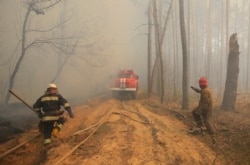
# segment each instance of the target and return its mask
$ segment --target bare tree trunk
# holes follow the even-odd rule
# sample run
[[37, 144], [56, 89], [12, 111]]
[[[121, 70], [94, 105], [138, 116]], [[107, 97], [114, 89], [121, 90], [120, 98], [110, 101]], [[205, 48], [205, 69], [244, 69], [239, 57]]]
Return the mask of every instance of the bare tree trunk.
[[[250, 61], [249, 62], [250, 58], [249, 60], [250, 52], [250, 21], [249, 19], [248, 26], [248, 40], [247, 55], [247, 67], [245, 68], [247, 68], [246, 83], [246, 92], [250, 91], [249, 90], [249, 72], [248, 71], [250, 70], [249, 66], [250, 68], [250, 63], [249, 65]], [[250, 2], [249, 4], [249, 9], [250, 7]], [[250, 15], [250, 10], [249, 12], [249, 17]]]
[[[175, 63], [176, 61], [175, 66], [176, 73], [175, 76], [175, 85], [177, 89], [174, 90], [177, 90], [180, 85], [178, 82], [180, 81], [178, 81], [179, 79], [179, 49], [178, 34], [177, 22], [178, 18], [178, 1], [175, 1], [175, 11], [176, 9], [175, 18], [175, 32], [174, 30], [175, 36], [175, 43], [174, 43], [176, 46], [176, 56], [175, 60], [176, 58]], [[177, 93], [176, 94], [177, 96]]]
[[[156, 59], [155, 59], [153, 67], [152, 72], [150, 79], [150, 88], [153, 92], [153, 88], [155, 79], [157, 79], [157, 73], [156, 75], [158, 64], [159, 64], [158, 60], [159, 62], [159, 51], [158, 47], [159, 43], [158, 41], [159, 41], [158, 37], [159, 37], [157, 34], [157, 29], [156, 25], [158, 21], [156, 20], [157, 18], [155, 14], [157, 14], [154, 12], [157, 12], [154, 6], [154, 4], [152, 4], [153, 6], [154, 23], [155, 27], [154, 25], [155, 41], [155, 47]], [[153, 0], [153, 3], [155, 3], [155, 0]]]
[[178, 74], [177, 68], [178, 64], [177, 57], [177, 52], [176, 54], [177, 49], [177, 45], [175, 44], [177, 39], [176, 35], [175, 31], [176, 33], [176, 25], [175, 23], [174, 14], [172, 14], [172, 18], [173, 30], [172, 35], [173, 33], [173, 47], [174, 63], [174, 71], [173, 75], [174, 73], [173, 84], [173, 97], [176, 98], [177, 96], [177, 72]]
[[[162, 50], [163, 42], [162, 38], [163, 34], [163, 31], [161, 29], [161, 11], [160, 9], [160, 14], [158, 17], [158, 13], [156, 5], [156, 0], [154, 2], [155, 19], [156, 34], [158, 37], [157, 36], [158, 42], [158, 47], [155, 49], [158, 49], [159, 65], [159, 72], [157, 72], [159, 76], [157, 76], [158, 84], [157, 86], [159, 87], [158, 92], [160, 95], [160, 100], [162, 104], [163, 100], [165, 94], [163, 74], [163, 61], [162, 56], [163, 52]], [[161, 9], [161, 5], [159, 5], [160, 7]]]
[[[162, 48], [164, 40], [165, 32], [166, 32], [167, 24], [169, 19], [170, 13], [172, 6], [173, 0], [171, 0], [171, 2], [168, 11], [167, 16], [165, 20], [163, 29], [161, 28], [161, 24], [159, 20], [158, 20], [159, 18], [157, 9], [156, 4], [156, 0], [154, 0], [153, 6], [154, 12], [155, 33], [156, 43], [156, 58], [153, 69], [152, 73], [151, 80], [153, 80], [153, 77], [157, 68], [156, 69], [157, 65], [156, 65], [159, 61], [159, 65], [160, 73], [159, 72], [160, 79], [160, 83], [159, 81], [160, 87], [160, 99], [161, 103], [163, 102], [165, 93], [164, 85], [163, 70], [163, 62], [162, 55], [163, 53]], [[153, 84], [153, 82], [150, 83]]]
[[150, 84], [151, 78], [150, 80], [151, 75], [152, 65], [151, 67], [152, 49], [151, 45], [152, 41], [151, 42], [152, 38], [152, 2], [153, 1], [149, 0], [148, 13], [148, 96], [149, 98], [152, 92], [152, 89], [150, 85], [151, 83]]
[[[31, 12], [33, 12], [38, 15], [44, 15], [44, 11], [43, 10], [50, 8], [51, 8], [57, 4], [60, 3], [61, 0], [56, 0], [52, 1], [46, 0], [41, 2], [37, 0], [32, 0], [26, 4], [28, 4], [28, 6], [27, 11], [25, 15], [22, 27], [21, 40], [21, 52], [20, 56], [15, 65], [12, 74], [11, 72], [10, 80], [8, 86], [8, 90], [12, 90], [15, 82], [16, 75], [19, 70], [19, 68], [26, 54], [26, 51], [31, 47], [39, 43], [39, 41], [35, 40], [32, 42], [28, 44], [27, 43], [26, 38], [27, 40], [27, 32], [29, 19]], [[10, 93], [7, 93], [5, 98], [4, 101], [4, 105], [6, 105], [9, 103], [10, 97]], [[38, 9], [38, 5], [40, 2], [41, 7], [39, 8]], [[41, 3], [45, 3], [47, 5], [42, 5]], [[47, 2], [49, 3], [46, 3]]]
[[212, 53], [212, 38], [211, 36], [212, 34], [211, 19], [212, 12], [211, 9], [212, 11], [211, 2], [212, 4], [211, 0], [209, 0], [208, 7], [208, 17], [207, 26], [208, 24], [207, 29], [207, 36], [206, 38], [207, 42], [206, 40], [207, 44], [207, 49], [206, 53], [207, 51], [206, 57], [207, 55], [207, 78], [210, 79], [211, 79], [211, 59], [212, 55], [211, 57]]
[[[229, 36], [228, 38], [229, 34], [228, 30], [229, 28], [229, 14], [230, 4], [230, 0], [226, 0], [226, 43], [228, 40]], [[227, 43], [226, 44], [226, 55], [230, 54], [229, 53], [228, 43]]]
[[[220, 61], [219, 76], [219, 86], [218, 86], [220, 90], [222, 87], [222, 75], [224, 74], [222, 74], [224, 70], [223, 67], [224, 65], [223, 60], [224, 62], [223, 57], [224, 54], [223, 53], [224, 48], [223, 50], [224, 47], [222, 46], [224, 46], [223, 41], [223, 36], [224, 32], [223, 27], [223, 20], [224, 20], [222, 16], [221, 21], [221, 48]], [[224, 11], [224, 4], [222, 0], [221, 4], [222, 2], [222, 11], [221, 9], [222, 14], [220, 15], [223, 15]], [[220, 91], [219, 93], [221, 93]]]
[[187, 50], [187, 46], [186, 35], [185, 28], [184, 11], [184, 2], [183, 0], [179, 0], [180, 23], [181, 38], [182, 42], [183, 60], [183, 72], [182, 89], [183, 94], [182, 107], [184, 109], [188, 109], [189, 107], [188, 89], [188, 63]]
[[[187, 17], [187, 55], [188, 59], [187, 57], [188, 64], [190, 64], [190, 58], [191, 52], [190, 54], [191, 50], [191, 40], [190, 25], [191, 27], [190, 22], [190, 16], [191, 18], [190, 13], [190, 0], [188, 0], [187, 3], [188, 3], [187, 8], [188, 8]], [[191, 77], [191, 73], [189, 72], [188, 71], [188, 75], [189, 79]], [[190, 68], [188, 68], [188, 70], [192, 69]], [[187, 66], [189, 67], [189, 65]]]
[[[24, 18], [24, 22], [22, 28], [22, 39], [21, 50], [21, 54], [18, 60], [10, 77], [10, 80], [8, 88], [10, 90], [12, 90], [14, 85], [16, 75], [19, 69], [21, 63], [25, 55], [27, 47], [26, 49], [26, 29], [29, 16], [31, 11], [32, 11], [32, 7], [34, 0], [29, 4], [29, 6], [27, 10], [26, 14]], [[10, 93], [7, 93], [7, 94], [4, 101], [4, 105], [7, 105], [9, 102], [10, 97]]]
[[238, 41], [237, 37], [237, 33], [235, 33], [231, 35], [229, 43], [229, 54], [227, 68], [227, 76], [225, 85], [225, 89], [224, 93], [223, 100], [221, 108], [224, 110], [234, 110], [235, 108], [236, 99], [237, 95], [237, 85], [239, 70], [239, 53], [240, 55]]
[[[195, 20], [194, 22], [196, 13], [193, 12], [196, 10], [191, 10], [192, 12], [192, 21], [193, 37], [193, 54], [192, 52], [193, 57], [192, 59], [193, 65], [191, 66], [193, 66], [192, 70], [193, 74], [193, 77], [190, 79], [195, 79], [197, 75], [197, 69], [198, 71], [197, 66], [197, 47], [196, 42], [195, 42], [198, 35], [197, 36], [196, 27], [196, 22]], [[190, 7], [193, 9], [195, 9], [195, 6], [191, 3], [192, 6]], [[188, 57], [191, 59], [191, 56]], [[190, 65], [192, 64], [190, 63], [189, 63]]]

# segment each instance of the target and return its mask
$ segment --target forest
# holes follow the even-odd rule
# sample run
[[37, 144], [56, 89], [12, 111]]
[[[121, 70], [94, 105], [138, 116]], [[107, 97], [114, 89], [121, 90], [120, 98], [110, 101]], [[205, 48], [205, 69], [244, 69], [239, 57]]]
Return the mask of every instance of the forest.
[[[169, 0], [153, 0], [145, 1], [141, 0], [119, 1], [115, 2], [111, 0], [103, 2], [95, 1], [70, 1], [24, 0], [19, 2], [2, 0], [1, 5], [1, 54], [1, 85], [0, 89], [2, 94], [0, 100], [3, 105], [14, 101], [8, 90], [16, 91], [29, 102], [33, 102], [35, 98], [45, 89], [48, 83], [54, 82], [59, 84], [69, 98], [79, 104], [79, 97], [84, 99], [108, 90], [111, 79], [119, 69], [129, 68], [137, 70], [141, 79], [141, 88], [150, 94], [155, 93], [160, 96], [161, 102], [176, 99], [183, 100], [182, 105], [188, 107], [189, 87], [197, 85], [198, 78], [204, 76], [208, 78], [210, 87], [213, 89], [215, 98], [222, 100], [224, 94], [227, 75], [228, 58], [230, 53], [230, 47], [229, 40], [231, 35], [235, 35], [237, 39], [239, 60], [238, 72], [235, 78], [234, 95], [246, 95], [249, 90], [249, 19], [249, 2], [241, 0], [223, 0], [219, 1], [211, 0], [189, 0], [185, 1]], [[81, 93], [76, 87], [81, 87]]]
[[[249, 154], [250, 148], [249, 134], [250, 80], [250, 2], [245, 0], [104, 0], [0, 0], [0, 93], [0, 164], [61, 164], [125, 164], [249, 164], [250, 160]], [[52, 137], [53, 147], [44, 149], [41, 142], [43, 138], [37, 128], [39, 119], [33, 111], [32, 106], [39, 96], [44, 95], [49, 83], [55, 83], [59, 91], [69, 102], [75, 115], [75, 119], [65, 115], [66, 121], [59, 137]], [[189, 129], [195, 127], [192, 111], [199, 101], [199, 95], [192, 91], [190, 87], [199, 87], [199, 82], [200, 77], [206, 77], [213, 94], [214, 105], [212, 118], [216, 133], [210, 137], [205, 129], [205, 134], [190, 134]], [[139, 90], [136, 98], [120, 100], [111, 96], [110, 86], [118, 71], [124, 69], [133, 70], [139, 76]], [[216, 141], [211, 142], [211, 138]]]

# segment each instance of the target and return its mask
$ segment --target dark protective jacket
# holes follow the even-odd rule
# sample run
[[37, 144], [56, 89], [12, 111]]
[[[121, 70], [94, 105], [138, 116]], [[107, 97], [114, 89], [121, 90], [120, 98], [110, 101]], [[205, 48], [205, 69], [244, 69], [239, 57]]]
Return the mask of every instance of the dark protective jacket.
[[64, 111], [60, 110], [62, 106], [67, 112], [68, 112], [70, 116], [74, 116], [73, 115], [70, 105], [66, 99], [61, 95], [57, 93], [51, 94], [45, 93], [47, 94], [45, 94], [39, 98], [37, 100], [33, 106], [34, 110], [39, 114], [43, 122], [44, 121], [49, 121], [58, 120], [60, 116], [63, 112]]

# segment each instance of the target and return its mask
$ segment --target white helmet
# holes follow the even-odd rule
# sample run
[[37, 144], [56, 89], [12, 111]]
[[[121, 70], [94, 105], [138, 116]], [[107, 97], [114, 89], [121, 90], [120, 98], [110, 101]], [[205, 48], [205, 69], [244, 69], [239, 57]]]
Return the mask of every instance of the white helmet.
[[52, 83], [50, 83], [48, 87], [49, 88], [57, 88], [56, 84]]

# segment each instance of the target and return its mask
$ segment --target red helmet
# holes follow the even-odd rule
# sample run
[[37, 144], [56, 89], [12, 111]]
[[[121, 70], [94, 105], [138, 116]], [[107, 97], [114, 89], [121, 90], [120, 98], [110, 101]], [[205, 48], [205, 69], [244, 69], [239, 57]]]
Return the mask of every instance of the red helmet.
[[199, 80], [199, 86], [206, 87], [208, 84], [208, 82], [206, 78], [205, 77], [201, 77]]

